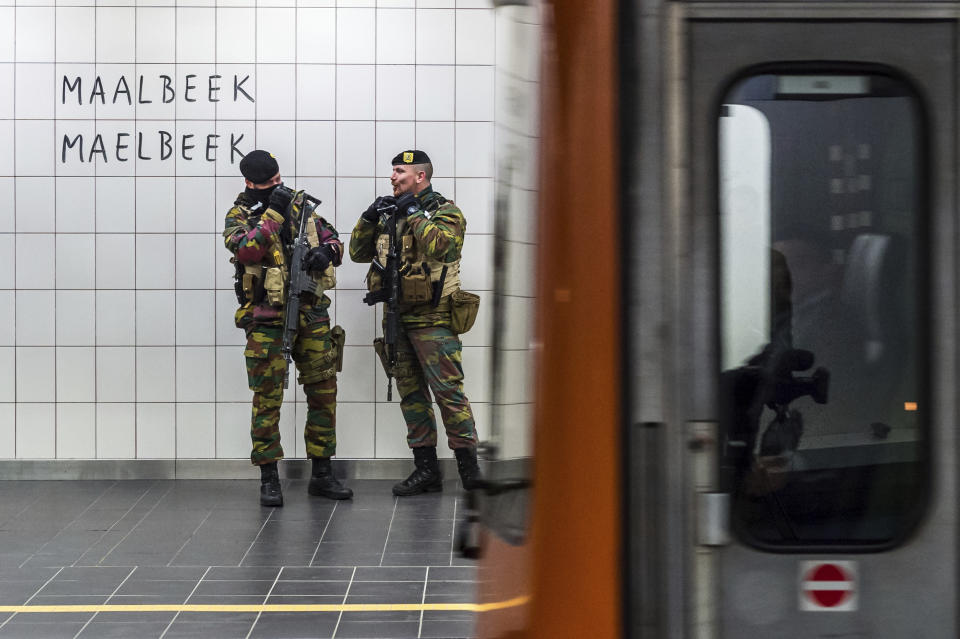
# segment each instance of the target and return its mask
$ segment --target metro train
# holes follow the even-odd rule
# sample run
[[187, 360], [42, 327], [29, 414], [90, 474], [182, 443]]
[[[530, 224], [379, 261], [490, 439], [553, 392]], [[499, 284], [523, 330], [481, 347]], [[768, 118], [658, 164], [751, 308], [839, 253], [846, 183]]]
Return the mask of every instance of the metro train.
[[482, 639], [559, 638], [953, 638], [958, 636], [957, 400], [958, 370], [958, 102], [960, 3], [896, 1], [529, 0], [497, 3], [497, 171], [492, 428], [486, 448], [486, 484], [477, 499], [480, 611], [476, 635]]

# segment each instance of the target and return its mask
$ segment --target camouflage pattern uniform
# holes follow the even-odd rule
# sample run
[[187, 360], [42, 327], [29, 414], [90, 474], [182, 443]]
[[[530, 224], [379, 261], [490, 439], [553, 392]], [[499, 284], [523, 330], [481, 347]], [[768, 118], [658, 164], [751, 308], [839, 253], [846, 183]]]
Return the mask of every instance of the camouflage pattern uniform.
[[[428, 187], [417, 195], [420, 210], [397, 222], [397, 245], [403, 247], [400, 266], [416, 264], [422, 259], [455, 267], [448, 275], [439, 304], [434, 308], [430, 302], [416, 305], [401, 305], [397, 339], [397, 365], [394, 369], [402, 412], [407, 425], [407, 442], [410, 448], [435, 447], [437, 443], [437, 427], [431, 399], [431, 391], [440, 411], [450, 449], [476, 449], [477, 438], [472, 410], [463, 389], [462, 346], [459, 337], [451, 329], [449, 294], [459, 286], [459, 263], [465, 235], [466, 223], [464, 215], [454, 203]], [[351, 258], [356, 262], [371, 262], [377, 254], [378, 242], [385, 232], [384, 220], [372, 223], [361, 218], [352, 232], [349, 248]]]
[[[247, 343], [244, 353], [249, 387], [253, 393], [251, 431], [252, 445], [251, 462], [258, 466], [282, 459], [284, 455], [278, 427], [286, 363], [281, 352], [284, 312], [283, 304], [271, 304], [260, 281], [255, 283], [253, 295], [235, 313], [235, 324], [246, 331]], [[328, 313], [330, 299], [324, 294], [302, 293], [297, 336], [292, 355], [307, 399], [307, 413], [304, 434], [307, 455], [311, 458], [328, 458], [336, 453], [336, 371], [342, 348], [333, 338], [339, 327], [331, 331]], [[244, 267], [276, 267], [276, 251], [282, 251], [282, 264], [289, 265], [289, 230], [282, 229], [283, 217], [269, 208], [258, 221], [251, 209], [257, 201], [242, 192], [225, 217], [224, 244], [234, 255], [235, 262]], [[320, 245], [331, 245], [337, 255], [328, 271], [340, 264], [343, 248], [335, 228], [314, 212], [312, 216]], [[302, 194], [298, 194], [293, 203], [289, 227], [295, 234], [303, 207]], [[284, 267], [287, 272], [286, 282], [289, 278], [289, 267]]]

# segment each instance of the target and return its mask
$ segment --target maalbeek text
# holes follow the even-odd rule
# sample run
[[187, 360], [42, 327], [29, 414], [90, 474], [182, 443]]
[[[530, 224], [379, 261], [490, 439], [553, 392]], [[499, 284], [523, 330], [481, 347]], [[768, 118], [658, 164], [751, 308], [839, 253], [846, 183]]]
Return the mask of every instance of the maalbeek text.
[[[175, 100], [179, 92], [184, 102], [195, 102], [199, 99], [211, 102], [220, 102], [221, 82], [223, 76], [216, 74], [207, 76], [206, 81], [200, 81], [196, 74], [187, 74], [177, 81], [171, 76], [160, 74], [145, 87], [145, 76], [139, 74], [136, 86], [136, 104], [149, 104], [155, 102], [170, 103]], [[130, 85], [125, 75], [120, 75], [116, 83], [109, 81], [105, 84], [100, 75], [96, 75], [90, 87], [84, 87], [81, 76], [71, 76], [63, 75], [60, 104], [65, 104], [75, 96], [78, 104], [94, 104], [96, 100], [105, 105], [109, 99], [111, 104], [115, 104], [119, 101], [132, 105], [134, 100]], [[247, 74], [242, 78], [235, 73], [232, 77], [232, 100], [236, 102], [244, 99], [256, 102], [245, 86], [251, 77]]]

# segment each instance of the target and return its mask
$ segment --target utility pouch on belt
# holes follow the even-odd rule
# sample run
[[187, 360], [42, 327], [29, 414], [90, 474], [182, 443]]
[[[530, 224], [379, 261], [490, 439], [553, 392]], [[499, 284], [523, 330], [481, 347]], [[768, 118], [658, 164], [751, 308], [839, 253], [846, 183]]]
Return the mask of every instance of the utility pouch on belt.
[[429, 274], [422, 269], [416, 269], [415, 272], [412, 270], [401, 277], [401, 303], [406, 304], [419, 304], [431, 301], [433, 294], [433, 288], [430, 281]]
[[367, 290], [370, 292], [376, 292], [382, 290], [383, 286], [383, 278], [381, 274], [372, 268], [368, 272], [366, 280], [367, 282]]
[[238, 268], [238, 274], [240, 274], [242, 291], [246, 301], [251, 301], [256, 304], [261, 303], [265, 295], [263, 277], [263, 267], [259, 265], [245, 265]]
[[374, 339], [373, 343], [374, 349], [380, 361], [386, 375], [389, 377], [393, 377], [387, 354], [384, 338], [379, 337]]
[[341, 372], [342, 370], [345, 339], [345, 331], [341, 326], [337, 325], [331, 329], [331, 338], [334, 343], [337, 354], [336, 367], [337, 372]]
[[454, 333], [461, 334], [468, 332], [472, 327], [476, 319], [480, 301], [480, 297], [476, 294], [461, 290], [458, 290], [450, 295], [451, 305], [451, 329]]
[[271, 267], [266, 269], [264, 280], [264, 286], [268, 303], [273, 306], [279, 307], [283, 305], [285, 300], [285, 290], [283, 274], [282, 270], [277, 267]]

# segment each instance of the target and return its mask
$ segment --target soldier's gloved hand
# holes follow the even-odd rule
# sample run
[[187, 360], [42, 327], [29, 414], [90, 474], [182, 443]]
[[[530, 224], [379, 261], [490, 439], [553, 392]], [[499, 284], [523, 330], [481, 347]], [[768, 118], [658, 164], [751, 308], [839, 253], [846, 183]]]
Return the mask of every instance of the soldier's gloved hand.
[[419, 204], [415, 196], [409, 193], [405, 193], [398, 198], [396, 203], [397, 211], [397, 215], [404, 217], [414, 213], [419, 210]]
[[273, 190], [269, 198], [268, 207], [276, 211], [285, 217], [288, 206], [294, 196], [294, 191], [279, 183]]
[[374, 225], [379, 219], [380, 213], [379, 209], [390, 207], [395, 205], [396, 199], [391, 196], [380, 196], [362, 213], [361, 218]]
[[324, 245], [319, 247], [311, 248], [304, 256], [302, 265], [305, 270], [312, 272], [323, 272], [328, 267], [335, 257], [335, 250], [328, 245]]

